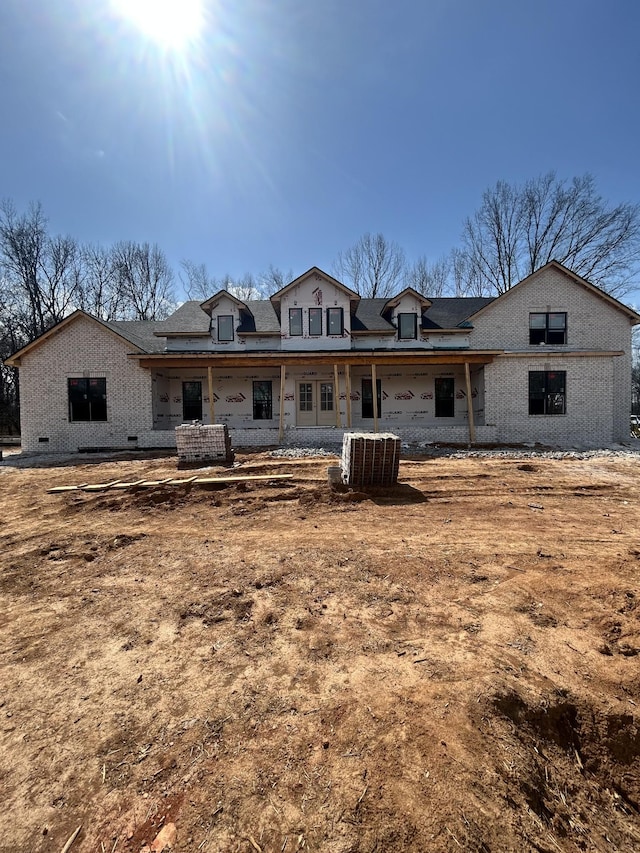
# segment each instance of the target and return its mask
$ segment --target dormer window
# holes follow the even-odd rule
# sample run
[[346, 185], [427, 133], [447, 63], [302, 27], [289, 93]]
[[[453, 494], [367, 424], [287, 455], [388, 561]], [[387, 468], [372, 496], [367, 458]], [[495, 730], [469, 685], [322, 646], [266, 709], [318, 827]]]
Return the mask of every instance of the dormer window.
[[303, 330], [302, 308], [289, 308], [289, 332], [290, 336], [302, 336]]
[[531, 345], [549, 344], [550, 345], [566, 345], [567, 317], [566, 312], [529, 313], [530, 325], [529, 336]]
[[234, 339], [234, 320], [233, 315], [218, 315], [217, 320], [217, 340], [220, 342], [232, 342]]
[[417, 313], [398, 313], [397, 317], [398, 339], [401, 340], [413, 340], [417, 339]]

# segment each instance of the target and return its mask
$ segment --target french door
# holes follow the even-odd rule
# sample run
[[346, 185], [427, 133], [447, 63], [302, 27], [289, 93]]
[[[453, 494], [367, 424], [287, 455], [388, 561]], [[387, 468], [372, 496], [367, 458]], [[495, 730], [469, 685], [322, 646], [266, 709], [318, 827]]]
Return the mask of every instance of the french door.
[[334, 426], [336, 422], [334, 383], [318, 380], [311, 381], [298, 381], [297, 386], [297, 399], [296, 403], [297, 417], [297, 426]]

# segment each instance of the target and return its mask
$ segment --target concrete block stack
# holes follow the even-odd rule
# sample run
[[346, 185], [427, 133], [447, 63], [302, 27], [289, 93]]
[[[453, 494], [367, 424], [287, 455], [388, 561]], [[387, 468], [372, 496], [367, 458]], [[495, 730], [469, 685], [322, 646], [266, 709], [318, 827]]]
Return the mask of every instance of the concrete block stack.
[[213, 424], [209, 425], [197, 424], [184, 424], [175, 428], [178, 459], [180, 464], [189, 464], [213, 462], [232, 462], [234, 458], [227, 426], [223, 424]]
[[392, 485], [397, 482], [401, 447], [401, 439], [391, 433], [345, 433], [343, 440], [342, 457], [341, 464], [344, 482], [348, 485], [353, 486], [373, 485], [378, 486]]

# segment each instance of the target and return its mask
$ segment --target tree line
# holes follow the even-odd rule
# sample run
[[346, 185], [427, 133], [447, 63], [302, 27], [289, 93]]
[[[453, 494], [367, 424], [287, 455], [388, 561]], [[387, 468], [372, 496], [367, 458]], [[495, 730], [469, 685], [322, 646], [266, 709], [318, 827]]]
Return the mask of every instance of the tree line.
[[[390, 297], [407, 285], [430, 297], [499, 295], [553, 258], [616, 297], [622, 297], [637, 285], [640, 266], [640, 205], [630, 203], [610, 204], [599, 195], [591, 174], [566, 180], [551, 172], [521, 184], [500, 181], [484, 192], [480, 206], [463, 224], [460, 245], [434, 261], [425, 256], [410, 261], [401, 245], [379, 233], [362, 235], [354, 244], [338, 253], [329, 272], [364, 297]], [[160, 320], [176, 308], [176, 285], [190, 298], [203, 300], [224, 287], [243, 300], [268, 297], [291, 281], [294, 272], [271, 266], [266, 270], [237, 277], [211, 275], [204, 264], [183, 260], [176, 275], [159, 245], [125, 240], [110, 245], [84, 244], [69, 236], [51, 234], [42, 206], [37, 202], [21, 213], [10, 200], [0, 204], [0, 434], [19, 431], [19, 394], [16, 371], [2, 364], [2, 360], [80, 307], [100, 319]], [[640, 392], [640, 376], [636, 365], [634, 379]]]

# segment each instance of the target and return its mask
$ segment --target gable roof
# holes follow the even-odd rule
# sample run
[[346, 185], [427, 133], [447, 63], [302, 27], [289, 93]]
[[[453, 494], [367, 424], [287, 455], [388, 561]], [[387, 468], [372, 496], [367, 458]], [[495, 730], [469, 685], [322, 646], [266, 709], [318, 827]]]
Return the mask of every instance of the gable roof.
[[222, 298], [227, 298], [237, 306], [244, 309], [246, 307], [245, 303], [240, 300], [228, 291], [226, 289], [222, 289], [200, 304], [200, 308], [208, 314]]
[[[627, 306], [603, 290], [577, 274], [556, 260], [552, 260], [520, 281], [508, 290], [496, 297], [495, 300], [503, 300], [516, 290], [520, 288], [533, 278], [550, 269], [554, 269], [608, 303], [614, 308], [627, 315], [634, 325], [640, 323], [640, 314]], [[468, 318], [472, 320], [486, 309], [486, 304]]]
[[392, 297], [387, 300], [386, 307], [395, 307], [401, 301], [404, 296], [411, 295], [415, 297], [423, 306], [429, 306], [433, 301], [417, 291], [413, 287], [409, 286], [404, 288], [401, 292]]
[[72, 313], [7, 358], [4, 363], [9, 366], [18, 367], [22, 358], [28, 353], [37, 348], [66, 327], [74, 323], [81, 318], [87, 319], [113, 334], [142, 353], [162, 352], [164, 348], [152, 332], [158, 324], [153, 321], [104, 321], [80, 309], [78, 309]]
[[313, 266], [308, 270], [270, 297], [271, 301], [279, 302], [282, 296], [291, 289], [300, 284], [302, 280], [312, 274], [318, 275], [323, 278], [329, 283], [335, 286], [349, 296], [350, 300], [355, 301], [360, 300], [360, 295], [316, 266]]

